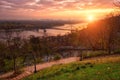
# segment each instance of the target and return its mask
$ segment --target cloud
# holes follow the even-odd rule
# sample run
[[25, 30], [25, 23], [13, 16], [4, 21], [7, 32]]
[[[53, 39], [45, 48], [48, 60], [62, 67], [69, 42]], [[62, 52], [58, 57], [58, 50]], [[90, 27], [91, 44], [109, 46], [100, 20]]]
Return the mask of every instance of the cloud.
[[103, 8], [112, 8], [113, 6], [113, 1], [115, 0], [0, 0], [0, 10], [7, 15], [7, 14], [10, 15], [17, 15], [15, 14], [9, 13], [12, 12], [18, 13], [20, 11], [30, 12], [33, 11], [37, 13], [39, 12], [43, 13], [41, 12], [49, 13], [47, 12], [53, 13], [57, 11], [64, 11], [79, 10], [77, 11], [82, 10], [90, 9]]
[[73, 8], [71, 9], [77, 9], [79, 7], [83, 8], [92, 7], [90, 8], [97, 7], [103, 7], [101, 6], [106, 7], [104, 6], [108, 7], [109, 6], [110, 7], [112, 2], [114, 1], [110, 0], [100, 0], [102, 1], [98, 0], [0, 0], [0, 5], [6, 6], [10, 6], [14, 8], [19, 8], [17, 9], [21, 8], [28, 9], [26, 8], [30, 9], [28, 8], [35, 9], [36, 8], [37, 9], [41, 7], [43, 7], [47, 9], [48, 8], [55, 8], [55, 6], [57, 10], [57, 8], [60, 9], [60, 7], [64, 7], [62, 8], [67, 9]]

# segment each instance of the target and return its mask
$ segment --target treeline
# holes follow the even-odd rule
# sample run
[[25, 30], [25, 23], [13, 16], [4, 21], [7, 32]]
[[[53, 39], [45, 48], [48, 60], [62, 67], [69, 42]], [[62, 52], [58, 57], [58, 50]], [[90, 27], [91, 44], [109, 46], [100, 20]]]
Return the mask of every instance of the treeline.
[[38, 20], [34, 21], [30, 20], [29, 21], [25, 20], [20, 20], [22, 21], [19, 20], [17, 21], [0, 21], [0, 30], [1, 30], [5, 29], [9, 27], [9, 29], [38, 29], [51, 28], [57, 26], [62, 26], [66, 24], [74, 24], [79, 23], [79, 21], [75, 21], [63, 20]]
[[89, 42], [93, 48], [100, 48], [108, 50], [109, 55], [110, 54], [114, 51], [118, 49], [120, 49], [120, 22], [119, 24], [120, 20], [120, 15], [115, 16], [111, 15], [111, 16], [105, 19], [99, 21], [93, 22], [95, 23], [88, 24], [88, 28], [84, 31], [87, 31], [85, 32], [88, 37]]
[[111, 16], [101, 20], [90, 23], [86, 26], [88, 27], [81, 30], [78, 30], [74, 31], [71, 33], [63, 36], [62, 38], [64, 37], [65, 39], [63, 40], [66, 40], [66, 43], [63, 44], [67, 46], [72, 46], [84, 48], [93, 49], [100, 49], [107, 50], [109, 54], [116, 50], [120, 49], [120, 15], [115, 16], [117, 15], [113, 16]]
[[[58, 60], [58, 59], [62, 58], [62, 55], [61, 54], [57, 52], [57, 49], [62, 46], [66, 46], [72, 43], [68, 43], [68, 35], [60, 36], [61, 35], [55, 36], [48, 36], [36, 37], [31, 35], [28, 39], [24, 39], [19, 36], [20, 32], [11, 32], [9, 28], [7, 29], [5, 29], [5, 38], [0, 41], [0, 65], [1, 63], [0, 68], [0, 73], [4, 72], [2, 73], [12, 70], [16, 71], [14, 72], [16, 73], [20, 71], [18, 70], [22, 69], [20, 68], [25, 66], [34, 65], [35, 67], [35, 73], [36, 71], [36, 64], [41, 62], [45, 62], [54, 60]], [[65, 56], [64, 57], [69, 57], [69, 55]], [[14, 36], [12, 35], [16, 34], [16, 36]]]
[[[35, 69], [35, 73], [36, 71], [36, 64], [42, 62], [50, 61], [51, 60], [55, 60], [60, 58], [59, 54], [56, 53], [55, 48], [55, 47], [59, 46], [56, 44], [59, 42], [53, 42], [54, 40], [54, 38], [50, 37], [40, 37], [30, 36], [30, 38], [28, 39], [21, 39], [18, 35], [17, 37], [13, 37], [11, 36], [12, 32], [7, 32], [6, 40], [0, 42], [0, 70], [1, 74], [3, 72], [11, 71], [9, 70], [14, 70], [16, 74], [16, 72], [18, 72], [21, 67], [26, 66], [33, 65], [34, 63]], [[57, 41], [57, 38], [56, 39]]]

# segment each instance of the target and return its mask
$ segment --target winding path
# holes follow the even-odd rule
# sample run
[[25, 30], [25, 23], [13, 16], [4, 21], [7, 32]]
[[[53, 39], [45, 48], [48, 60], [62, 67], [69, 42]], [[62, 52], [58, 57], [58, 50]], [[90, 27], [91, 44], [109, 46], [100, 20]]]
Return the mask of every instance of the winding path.
[[[79, 61], [79, 57], [72, 57], [70, 58], [62, 59], [57, 61], [49, 62], [41, 64], [37, 64], [37, 65], [36, 68], [37, 66], [37, 71], [50, 67], [54, 65], [61, 64], [71, 63], [72, 62]], [[23, 68], [24, 72], [21, 74], [11, 79], [12, 78], [7, 79], [3, 79], [13, 74], [13, 72], [9, 72], [5, 74], [1, 75], [0, 76], [0, 80], [2, 79], [7, 80], [19, 80], [34, 73], [34, 66], [30, 66]]]

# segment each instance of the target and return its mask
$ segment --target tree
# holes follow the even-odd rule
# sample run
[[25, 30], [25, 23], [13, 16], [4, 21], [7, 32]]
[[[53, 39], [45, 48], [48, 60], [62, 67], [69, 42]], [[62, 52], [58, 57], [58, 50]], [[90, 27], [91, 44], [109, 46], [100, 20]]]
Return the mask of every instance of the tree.
[[[6, 49], [6, 56], [9, 56], [13, 61], [13, 67], [14, 73], [17, 73], [18, 69], [17, 68], [17, 64], [16, 66], [17, 62], [17, 59], [20, 55], [21, 54], [20, 51], [22, 50], [20, 50], [22, 43], [21, 44], [21, 39], [19, 35], [19, 32], [12, 31], [12, 29], [10, 25], [9, 25], [4, 28], [5, 34], [6, 40], [5, 38], [7, 48]], [[12, 35], [15, 33], [16, 35], [16, 37]]]
[[47, 37], [43, 37], [42, 40], [42, 46], [41, 44], [42, 48], [42, 52], [46, 58], [47, 60], [45, 61], [49, 61], [49, 56], [52, 52], [52, 48], [49, 48], [53, 46], [50, 44], [51, 42], [50, 43]]
[[31, 36], [29, 41], [31, 49], [31, 54], [33, 55], [34, 65], [34, 73], [38, 72], [37, 71], [36, 66], [36, 61], [37, 55], [40, 51], [40, 41], [39, 37]]
[[15, 37], [10, 41], [10, 45], [8, 47], [11, 57], [13, 60], [13, 67], [15, 74], [18, 70], [17, 65], [17, 58], [20, 57], [21, 53], [21, 47], [22, 43], [21, 42], [21, 38], [19, 37]]
[[3, 65], [4, 66], [5, 66], [5, 62], [4, 62], [6, 58], [5, 54], [6, 46], [3, 42], [0, 42], [0, 72], [4, 71]]

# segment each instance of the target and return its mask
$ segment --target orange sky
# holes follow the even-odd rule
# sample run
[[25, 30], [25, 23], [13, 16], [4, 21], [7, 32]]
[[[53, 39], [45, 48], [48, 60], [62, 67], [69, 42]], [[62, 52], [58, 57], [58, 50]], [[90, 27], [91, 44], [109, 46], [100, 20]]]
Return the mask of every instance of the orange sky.
[[114, 0], [0, 0], [0, 18], [1, 20], [8, 19], [18, 19], [16, 20], [24, 19], [31, 19], [35, 20], [44, 19], [66, 19], [68, 20], [73, 19], [86, 20], [89, 16], [93, 16], [95, 20], [96, 19], [100, 19], [104, 17], [107, 14], [113, 11], [115, 6], [113, 4]]

